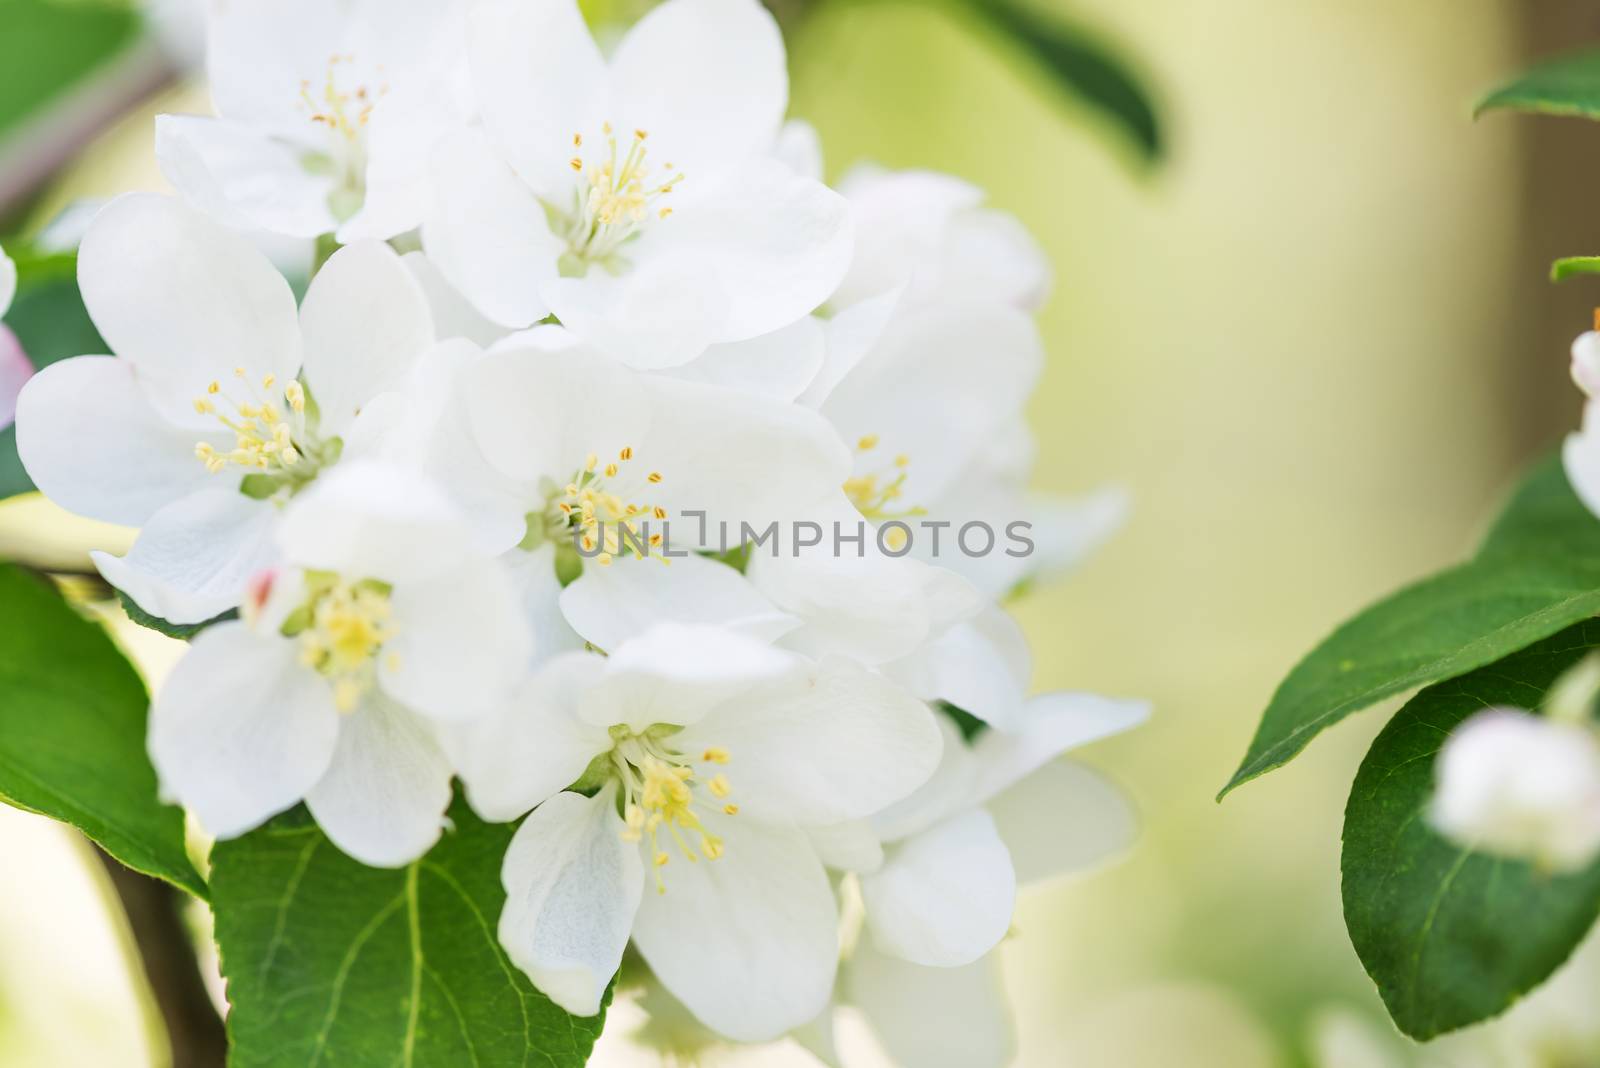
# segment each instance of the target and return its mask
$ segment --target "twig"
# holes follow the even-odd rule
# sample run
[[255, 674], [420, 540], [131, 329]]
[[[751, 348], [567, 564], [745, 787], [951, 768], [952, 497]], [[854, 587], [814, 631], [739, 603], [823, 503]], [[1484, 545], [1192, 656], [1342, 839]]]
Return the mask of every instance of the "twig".
[[181, 912], [184, 901], [181, 892], [166, 883], [128, 869], [96, 847], [95, 851], [109, 875], [110, 882], [123, 908], [170, 1045], [172, 1068], [224, 1068], [227, 1054], [226, 1030], [206, 987], [192, 939]]

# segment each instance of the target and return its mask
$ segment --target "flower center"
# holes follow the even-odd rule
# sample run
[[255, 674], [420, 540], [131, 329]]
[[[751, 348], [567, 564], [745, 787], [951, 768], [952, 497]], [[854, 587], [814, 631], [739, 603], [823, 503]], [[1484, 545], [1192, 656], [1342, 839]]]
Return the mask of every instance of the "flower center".
[[195, 455], [211, 473], [221, 473], [233, 466], [249, 472], [240, 488], [248, 495], [262, 500], [287, 487], [292, 492], [310, 482], [322, 466], [335, 462], [342, 443], [335, 439], [322, 443], [314, 432], [314, 417], [308, 419], [306, 391], [299, 381], [291, 381], [278, 391], [275, 375], [265, 375], [257, 388], [243, 368], [235, 368], [233, 384], [226, 390], [220, 380], [209, 383], [205, 393], [193, 402], [198, 414], [212, 416], [234, 435], [234, 448], [223, 452], [204, 440], [195, 445]]
[[583, 134], [574, 134], [572, 143], [575, 153], [569, 164], [579, 176], [571, 206], [564, 215], [555, 212], [558, 230], [568, 243], [569, 251], [560, 264], [564, 275], [581, 276], [590, 264], [601, 263], [613, 269], [622, 265], [615, 258], [624, 244], [636, 236], [651, 219], [666, 219], [673, 209], [661, 203], [685, 176], [669, 162], [657, 168], [649, 162], [646, 130], [635, 130], [624, 152], [609, 122], [602, 126], [602, 144], [585, 158]]
[[[634, 458], [633, 448], [623, 447], [616, 460], [601, 466], [598, 455], [592, 453], [561, 489], [551, 488], [545, 510], [528, 515], [529, 533], [522, 546], [531, 550], [548, 538], [576, 539], [584, 552], [605, 567], [618, 555], [627, 552], [640, 559], [663, 544], [663, 534], [649, 531], [646, 525], [650, 519], [665, 520], [668, 514], [664, 507], [625, 501], [607, 487]], [[651, 486], [663, 482], [662, 473], [651, 470], [644, 478]]]
[[[900, 498], [910, 462], [909, 456], [900, 453], [894, 457], [891, 465], [869, 473], [848, 478], [842, 487], [850, 501], [866, 519], [876, 522], [902, 519], [927, 513], [919, 507], [893, 507]], [[859, 454], [865, 455], [874, 451], [880, 442], [877, 434], [868, 434], [859, 439], [856, 446]], [[905, 533], [898, 528], [889, 532], [890, 547], [897, 550], [904, 543]]]
[[[389, 584], [370, 579], [351, 582], [329, 572], [306, 572], [306, 599], [286, 618], [281, 631], [286, 636], [299, 638], [301, 662], [331, 680], [336, 706], [341, 712], [352, 712], [375, 683], [377, 657], [384, 644], [393, 636]], [[391, 653], [391, 668], [398, 665]]]
[[[617, 741], [610, 757], [623, 786], [624, 842], [648, 841], [658, 894], [666, 892], [661, 870], [670, 863], [671, 855], [664, 846], [671, 843], [689, 863], [718, 860], [724, 853], [724, 841], [705, 826], [699, 813], [715, 807], [728, 816], [738, 815], [738, 806], [726, 800], [732, 791], [725, 774], [697, 772], [685, 756], [669, 747], [656, 728], [639, 735], [622, 726], [611, 730]], [[699, 756], [702, 764], [725, 765], [730, 759], [726, 749], [708, 748]]]
[[347, 88], [344, 72], [354, 69], [355, 56], [335, 54], [329, 57], [326, 75], [319, 89], [311, 80], [302, 80], [299, 89], [299, 107], [311, 122], [329, 131], [328, 148], [325, 152], [312, 151], [302, 157], [302, 165], [308, 173], [334, 176], [337, 180], [328, 196], [329, 208], [337, 219], [344, 222], [359, 210], [365, 199], [366, 131], [377, 102], [390, 91], [386, 83], [373, 90], [362, 84]]

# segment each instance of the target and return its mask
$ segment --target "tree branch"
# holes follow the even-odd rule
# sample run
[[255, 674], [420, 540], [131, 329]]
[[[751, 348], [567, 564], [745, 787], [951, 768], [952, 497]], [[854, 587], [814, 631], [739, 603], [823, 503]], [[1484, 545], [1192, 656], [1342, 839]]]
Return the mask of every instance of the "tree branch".
[[96, 847], [95, 851], [126, 914], [144, 972], [166, 1030], [171, 1052], [171, 1068], [224, 1068], [228, 1045], [224, 1026], [206, 987], [192, 938], [182, 916], [183, 894], [171, 885], [130, 870]]

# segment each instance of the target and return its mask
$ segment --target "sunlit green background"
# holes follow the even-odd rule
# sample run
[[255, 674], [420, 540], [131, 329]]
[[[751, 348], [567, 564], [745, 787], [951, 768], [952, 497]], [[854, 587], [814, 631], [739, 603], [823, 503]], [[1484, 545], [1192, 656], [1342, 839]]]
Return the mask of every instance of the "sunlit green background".
[[[1041, 442], [1038, 485], [1067, 492], [1121, 480], [1137, 500], [1133, 522], [1082, 574], [1019, 605], [1038, 660], [1038, 688], [1083, 688], [1153, 698], [1158, 714], [1149, 728], [1090, 752], [1136, 796], [1146, 827], [1137, 853], [1113, 869], [1027, 897], [1004, 955], [1026, 1066], [1238, 1068], [1309, 1064], [1313, 1034], [1340, 1036], [1324, 1068], [1416, 1063], [1391, 1034], [1343, 931], [1338, 910], [1338, 841], [1345, 790], [1384, 710], [1334, 731], [1290, 767], [1214, 805], [1276, 680], [1335, 622], [1378, 594], [1464, 553], [1516, 469], [1575, 421], [1577, 405], [1564, 386], [1564, 340], [1584, 328], [1593, 292], [1547, 293], [1539, 274], [1549, 255], [1595, 251], [1600, 130], [1563, 120], [1469, 119], [1472, 98], [1535, 54], [1595, 36], [1596, 18], [1578, 3], [1495, 0], [1061, 0], [1042, 9], [1113, 40], [1156, 93], [1171, 145], [1164, 165], [1153, 169], [1028, 66], [928, 4], [825, 1], [795, 26], [793, 110], [820, 127], [832, 175], [858, 160], [948, 170], [981, 184], [1039, 235], [1057, 268], [1057, 287], [1042, 316], [1052, 358], [1031, 414]], [[144, 1010], [121, 953], [122, 934], [98, 904], [97, 874], [66, 831], [8, 810], [0, 814], [0, 1064], [143, 1064]], [[148, 147], [152, 112], [205, 106], [195, 87], [158, 100], [94, 145], [33, 216], [41, 221], [77, 197], [160, 183]], [[71, 552], [81, 536], [35, 501], [0, 508], [0, 553]], [[1534, 1039], [1472, 1035], [1436, 1064], [1555, 1065], [1555, 1060], [1474, 1060], [1496, 1042], [1526, 1053]], [[652, 1063], [626, 1045], [624, 1007], [594, 1064]], [[808, 1064], [793, 1048], [743, 1054], [741, 1064]], [[154, 674], [172, 655], [158, 638], [137, 644]], [[1564, 995], [1597, 1004], [1600, 982]]]

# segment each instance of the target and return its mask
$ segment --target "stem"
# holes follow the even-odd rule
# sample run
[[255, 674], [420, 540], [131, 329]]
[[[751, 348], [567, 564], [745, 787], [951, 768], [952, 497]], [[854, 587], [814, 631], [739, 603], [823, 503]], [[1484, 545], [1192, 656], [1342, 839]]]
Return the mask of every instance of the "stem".
[[228, 1054], [225, 1027], [205, 985], [195, 948], [182, 914], [183, 893], [164, 882], [130, 870], [96, 847], [95, 851], [124, 910], [155, 1005], [164, 1023], [171, 1052], [171, 1068], [223, 1068]]

